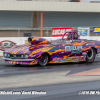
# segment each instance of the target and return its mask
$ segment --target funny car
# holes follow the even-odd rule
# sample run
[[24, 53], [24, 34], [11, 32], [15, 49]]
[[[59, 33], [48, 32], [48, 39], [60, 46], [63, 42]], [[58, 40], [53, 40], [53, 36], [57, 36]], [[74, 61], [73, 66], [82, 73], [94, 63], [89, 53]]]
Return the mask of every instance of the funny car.
[[[100, 53], [100, 42], [98, 41], [82, 39], [79, 39], [78, 33], [73, 31], [69, 32], [64, 33], [63, 37], [60, 39], [55, 40], [51, 40], [51, 41], [41, 37], [29, 37], [28, 40], [29, 43], [28, 44], [24, 44], [17, 46], [15, 46], [4, 51], [3, 55], [3, 59], [4, 59], [6, 63], [14, 64], [31, 65], [38, 64], [42, 66], [44, 66], [48, 64], [49, 63], [58, 63], [73, 62], [77, 62], [84, 61], [90, 63], [88, 62], [93, 62], [95, 58], [96, 54]], [[67, 37], [66, 35], [67, 33]]]

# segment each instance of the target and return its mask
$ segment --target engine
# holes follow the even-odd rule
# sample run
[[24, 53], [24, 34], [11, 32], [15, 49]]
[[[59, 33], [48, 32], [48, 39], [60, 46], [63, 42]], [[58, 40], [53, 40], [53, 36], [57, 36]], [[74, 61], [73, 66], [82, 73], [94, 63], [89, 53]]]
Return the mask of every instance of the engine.
[[29, 37], [28, 40], [28, 42], [32, 44], [33, 45], [48, 44], [52, 43], [48, 40], [44, 38], [40, 37]]

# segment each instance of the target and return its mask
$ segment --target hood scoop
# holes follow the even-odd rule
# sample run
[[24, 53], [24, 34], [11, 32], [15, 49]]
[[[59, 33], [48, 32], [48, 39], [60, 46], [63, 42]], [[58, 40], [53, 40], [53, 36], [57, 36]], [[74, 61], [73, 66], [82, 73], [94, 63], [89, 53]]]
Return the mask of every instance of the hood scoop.
[[38, 45], [45, 44], [49, 44], [52, 43], [48, 40], [44, 38], [40, 37], [29, 37], [28, 40], [29, 43], [31, 43], [31, 45]]

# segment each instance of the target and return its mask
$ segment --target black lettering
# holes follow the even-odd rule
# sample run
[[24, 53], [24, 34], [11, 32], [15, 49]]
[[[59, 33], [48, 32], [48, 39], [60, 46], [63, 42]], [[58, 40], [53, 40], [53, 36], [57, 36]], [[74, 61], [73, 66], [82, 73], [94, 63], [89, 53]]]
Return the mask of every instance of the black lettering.
[[4, 43], [4, 46], [8, 46], [8, 43]]
[[15, 46], [17, 44], [15, 43], [10, 43], [10, 46]]
[[2, 47], [2, 43], [0, 43], [0, 47]]

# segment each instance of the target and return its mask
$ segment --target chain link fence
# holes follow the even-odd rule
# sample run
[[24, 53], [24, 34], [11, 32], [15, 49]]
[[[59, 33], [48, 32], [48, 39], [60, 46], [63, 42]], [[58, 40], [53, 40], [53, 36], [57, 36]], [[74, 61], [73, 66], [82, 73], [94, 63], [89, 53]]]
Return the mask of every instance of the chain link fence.
[[[25, 32], [26, 33], [30, 33], [32, 37], [33, 36], [40, 36], [40, 32], [41, 28], [0, 28], [0, 37], [24, 37]], [[43, 37], [51, 37], [52, 33], [52, 28], [56, 28], [56, 27], [45, 27], [41, 30], [43, 30]], [[100, 36], [100, 34], [98, 33], [93, 33], [93, 27], [90, 27], [90, 36]], [[78, 31], [78, 27], [73, 27], [73, 31]], [[58, 26], [57, 29], [58, 28], [59, 28]], [[60, 28], [61, 28], [62, 27], [60, 27]]]

